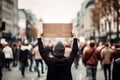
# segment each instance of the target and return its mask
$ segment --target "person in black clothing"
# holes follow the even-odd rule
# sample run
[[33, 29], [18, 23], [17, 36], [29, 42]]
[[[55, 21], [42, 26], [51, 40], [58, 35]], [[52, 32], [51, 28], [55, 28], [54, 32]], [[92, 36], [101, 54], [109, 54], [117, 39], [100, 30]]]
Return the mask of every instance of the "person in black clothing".
[[74, 38], [74, 40], [71, 53], [69, 57], [65, 57], [64, 55], [65, 49], [64, 45], [60, 42], [57, 43], [54, 48], [53, 53], [53, 57], [49, 57], [49, 52], [48, 54], [43, 45], [42, 39], [40, 38], [38, 38], [38, 43], [39, 51], [43, 59], [47, 65], [48, 66], [47, 79], [45, 80], [73, 80], [72, 77], [71, 70], [71, 66], [76, 56], [78, 51], [78, 47], [77, 38]]
[[2, 51], [2, 44], [0, 44], [0, 80], [2, 80], [2, 69], [4, 66], [5, 57], [3, 52]]
[[24, 78], [25, 76], [25, 67], [29, 66], [28, 65], [28, 57], [29, 53], [28, 44], [25, 43], [24, 42], [21, 46], [19, 53], [19, 58], [20, 66], [21, 74]]
[[80, 57], [80, 49], [78, 49], [78, 52], [76, 57], [74, 61], [75, 69], [78, 69]]
[[53, 55], [53, 45], [47, 45], [43, 47], [45, 48], [45, 49], [49, 54], [49, 56]]
[[18, 55], [17, 57], [18, 53], [17, 54], [18, 51], [17, 46], [14, 42], [12, 45], [13, 55], [13, 67], [16, 67], [18, 64]]
[[114, 60], [113, 63], [112, 76], [112, 80], [120, 80], [120, 74], [119, 76], [120, 72], [120, 45], [116, 44], [115, 46], [115, 50], [112, 55], [111, 58], [111, 60]]

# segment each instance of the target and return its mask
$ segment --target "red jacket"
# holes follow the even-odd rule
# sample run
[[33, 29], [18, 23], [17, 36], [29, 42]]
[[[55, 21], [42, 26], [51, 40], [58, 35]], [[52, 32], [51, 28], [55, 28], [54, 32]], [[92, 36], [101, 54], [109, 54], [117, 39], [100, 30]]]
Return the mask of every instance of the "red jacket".
[[89, 58], [85, 65], [93, 66], [97, 66], [98, 62], [99, 58], [98, 60], [99, 55], [97, 50], [95, 49], [97, 48], [89, 48], [91, 47], [87, 48], [83, 54], [83, 60], [87, 59], [87, 57], [91, 54], [93, 50], [95, 50], [91, 57]]

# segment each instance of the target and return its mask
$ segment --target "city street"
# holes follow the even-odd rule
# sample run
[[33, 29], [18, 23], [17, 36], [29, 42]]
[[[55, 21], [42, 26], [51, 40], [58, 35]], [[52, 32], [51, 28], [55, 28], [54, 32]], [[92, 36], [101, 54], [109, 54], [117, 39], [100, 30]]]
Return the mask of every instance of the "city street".
[[[43, 75], [42, 73], [40, 78], [37, 77], [37, 72], [29, 72], [28, 68], [26, 71], [26, 74], [24, 78], [22, 77], [18, 67], [14, 68], [12, 68], [12, 71], [5, 71], [7, 70], [3, 69], [3, 80], [45, 80], [46, 78], [46, 70], [44, 74]], [[86, 80], [85, 74], [86, 76], [85, 72], [85, 68], [81, 62], [81, 60], [80, 60], [78, 69], [76, 69], [75, 70], [74, 65], [73, 63], [72, 70], [73, 80]], [[100, 70], [100, 65], [98, 65], [97, 76], [97, 80], [104, 80], [103, 74], [103, 70]]]
[[[0, 80], [46, 80], [47, 70], [49, 71], [49, 80], [69, 80], [73, 77], [73, 80], [88, 80], [88, 78], [94, 78], [94, 74], [96, 73], [96, 80], [107, 80], [107, 76], [111, 80], [112, 78], [114, 79], [114, 75], [118, 74], [119, 70], [115, 67], [110, 66], [112, 62], [116, 65], [114, 62], [119, 63], [120, 56], [116, 53], [120, 53], [119, 49], [120, 47], [120, 0], [0, 0]], [[81, 57], [77, 70], [73, 62], [72, 68], [71, 65], [72, 62], [75, 57]], [[87, 64], [87, 76], [86, 73], [86, 69], [82, 62], [82, 59]], [[104, 63], [104, 71], [101, 67], [100, 62], [98, 62], [101, 58], [103, 65]], [[97, 63], [98, 61], [97, 74], [96, 71], [96, 67]], [[112, 67], [113, 71], [110, 73], [110, 68]], [[42, 63], [42, 58], [46, 63]], [[70, 68], [72, 73], [72, 77], [71, 78]], [[69, 56], [70, 54], [70, 58], [63, 58]], [[20, 64], [16, 65], [19, 60]], [[41, 63], [43, 65], [41, 70]], [[48, 65], [49, 69], [47, 68], [46, 64]], [[3, 65], [5, 68], [2, 69]], [[52, 57], [50, 59], [47, 57]], [[39, 62], [41, 62], [40, 67]], [[31, 69], [31, 65], [32, 65], [32, 71]], [[103, 77], [105, 73], [105, 78]], [[44, 72], [43, 70], [44, 66]], [[22, 70], [22, 75], [21, 73]], [[24, 73], [25, 70], [25, 75]], [[30, 63], [31, 60], [31, 64]], [[29, 67], [30, 66], [30, 70]], [[40, 68], [40, 72], [39, 71]]]

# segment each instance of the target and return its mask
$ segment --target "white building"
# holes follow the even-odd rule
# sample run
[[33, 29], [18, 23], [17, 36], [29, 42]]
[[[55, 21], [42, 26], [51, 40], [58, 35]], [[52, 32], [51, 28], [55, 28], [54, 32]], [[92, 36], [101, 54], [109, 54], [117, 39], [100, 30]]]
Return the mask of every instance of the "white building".
[[14, 35], [14, 36], [18, 34], [18, 29], [19, 31], [18, 24], [18, 0], [0, 0], [0, 23], [5, 22], [5, 31], [4, 29], [3, 33], [11, 33], [11, 37], [12, 36]]
[[77, 29], [79, 33], [79, 37], [85, 37], [86, 39], [90, 39], [91, 36], [94, 36], [94, 28], [92, 23], [91, 16], [90, 8], [93, 8], [94, 6], [94, 0], [86, 0], [82, 3], [81, 9], [78, 13], [77, 16], [77, 23], [76, 27], [78, 27], [78, 29]]

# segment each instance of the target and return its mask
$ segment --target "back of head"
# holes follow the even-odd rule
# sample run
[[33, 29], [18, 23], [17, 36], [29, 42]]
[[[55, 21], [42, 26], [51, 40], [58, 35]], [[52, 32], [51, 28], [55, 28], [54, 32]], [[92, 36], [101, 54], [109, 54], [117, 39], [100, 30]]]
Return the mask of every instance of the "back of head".
[[96, 41], [92, 40], [90, 42], [90, 47], [94, 47], [95, 46], [95, 42]]
[[59, 41], [59, 43], [58, 41], [54, 48], [53, 53], [55, 56], [63, 56], [65, 51], [65, 48], [63, 44], [61, 44], [63, 43]]
[[109, 47], [109, 43], [105, 43], [105, 47]]

